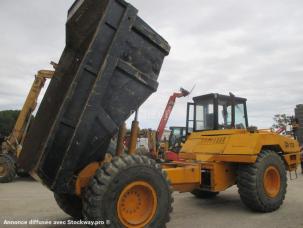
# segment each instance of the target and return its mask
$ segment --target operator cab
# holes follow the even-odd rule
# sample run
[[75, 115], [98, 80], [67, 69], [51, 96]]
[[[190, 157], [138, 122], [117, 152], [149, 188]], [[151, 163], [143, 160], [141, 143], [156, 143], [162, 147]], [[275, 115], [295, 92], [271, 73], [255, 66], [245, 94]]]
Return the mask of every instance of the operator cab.
[[187, 131], [187, 128], [185, 127], [179, 127], [173, 126], [171, 127], [170, 128], [170, 132], [171, 130], [168, 143], [169, 141], [169, 149], [174, 149], [176, 147], [181, 147], [181, 143], [185, 140]]
[[223, 130], [226, 129], [244, 129], [248, 128], [248, 124], [247, 111], [246, 103], [247, 99], [238, 97], [235, 97], [232, 93], [230, 96], [213, 93], [211, 94], [204, 95], [193, 98], [194, 103], [188, 103], [187, 110], [187, 124], [186, 122], [187, 133], [192, 132], [188, 129], [193, 129], [193, 131]]

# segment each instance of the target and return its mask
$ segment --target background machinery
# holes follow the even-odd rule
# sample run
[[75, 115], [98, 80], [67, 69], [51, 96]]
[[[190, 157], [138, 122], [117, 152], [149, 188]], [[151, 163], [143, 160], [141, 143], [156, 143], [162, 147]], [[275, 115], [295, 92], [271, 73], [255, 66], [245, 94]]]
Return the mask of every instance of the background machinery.
[[[248, 207], [257, 211], [268, 212], [278, 209], [284, 200], [286, 189], [286, 170], [295, 171], [299, 160], [299, 147], [297, 141], [268, 131], [249, 130], [246, 106], [246, 99], [215, 94], [206, 95], [194, 98], [194, 102], [188, 104], [187, 119], [187, 133], [191, 127], [194, 131], [188, 136], [179, 154], [181, 161], [157, 164], [154, 160], [136, 154], [133, 145], [127, 154], [122, 154], [118, 143], [115, 157], [105, 156], [112, 137], [125, 128], [124, 123], [157, 88], [157, 80], [164, 58], [169, 54], [170, 48], [169, 44], [137, 15], [137, 11], [134, 7], [122, 0], [97, 1], [93, 0], [79, 1], [74, 3], [68, 13], [66, 47], [35, 118], [24, 141], [23, 148], [18, 159], [18, 164], [52, 191], [59, 206], [68, 214], [75, 218], [91, 221], [110, 220], [110, 227], [126, 227], [130, 228], [147, 227], [153, 228], [164, 227], [169, 220], [172, 209], [172, 190], [183, 192], [191, 192], [198, 197], [212, 197], [237, 183], [241, 198]], [[134, 123], [131, 135], [138, 136], [138, 127]]]
[[169, 149], [165, 150], [165, 159], [169, 161], [178, 161], [179, 159], [178, 155], [181, 149], [183, 144], [186, 140], [188, 133], [189, 133], [193, 130], [191, 129], [188, 130], [186, 127], [171, 126], [170, 129], [171, 132], [170, 133], [168, 143], [168, 148]]
[[171, 129], [169, 130], [172, 130], [169, 139], [163, 138], [163, 134], [170, 116], [175, 104], [177, 98], [188, 97], [191, 92], [188, 91], [182, 88], [181, 87], [180, 92], [176, 93], [174, 93], [170, 96], [160, 121], [156, 132], [156, 138], [158, 146], [157, 147], [156, 154], [152, 157], [166, 159], [167, 155], [166, 154], [169, 149], [172, 145], [169, 145], [171, 144], [173, 139], [177, 140], [178, 135], [174, 135], [174, 133], [178, 133]]
[[165, 109], [158, 126], [157, 131], [157, 135], [158, 141], [161, 141], [162, 137], [168, 121], [171, 113], [175, 104], [177, 98], [186, 97], [190, 94], [190, 92], [182, 88], [181, 87], [180, 92], [176, 93], [172, 93], [174, 94], [170, 96]]
[[19, 166], [15, 163], [20, 154], [22, 150], [22, 146], [29, 127], [32, 120], [32, 115], [37, 105], [37, 100], [42, 89], [47, 79], [51, 79], [53, 75], [54, 71], [44, 70], [39, 70], [35, 76], [35, 78], [25, 102], [15, 124], [14, 128], [9, 136], [5, 138], [2, 144], [0, 156], [0, 183], [12, 182], [17, 173], [21, 176], [25, 174]]
[[[151, 129], [139, 129], [138, 115], [136, 111], [136, 115], [132, 124], [131, 130], [127, 132], [126, 129], [123, 129], [119, 132], [124, 132], [124, 135], [119, 137], [124, 138], [124, 145], [127, 150], [134, 151], [139, 154], [147, 156], [154, 159], [165, 159], [165, 154], [169, 148], [175, 146], [181, 139], [180, 133], [185, 134], [185, 127], [182, 128], [181, 132], [177, 133], [182, 127], [176, 127], [170, 128], [171, 132], [168, 138], [164, 137], [164, 132], [177, 98], [186, 97], [191, 93], [186, 90], [181, 88], [179, 92], [173, 93], [169, 98], [160, 121], [158, 127], [156, 131]], [[119, 148], [123, 148], [122, 147], [121, 141]], [[133, 133], [136, 131], [138, 133]], [[123, 128], [125, 127], [123, 124]]]

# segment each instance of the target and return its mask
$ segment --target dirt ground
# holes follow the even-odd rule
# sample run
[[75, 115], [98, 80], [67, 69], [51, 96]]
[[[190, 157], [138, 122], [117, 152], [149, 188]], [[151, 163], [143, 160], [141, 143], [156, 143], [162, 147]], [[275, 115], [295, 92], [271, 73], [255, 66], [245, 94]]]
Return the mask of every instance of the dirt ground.
[[[227, 191], [223, 192], [217, 197], [211, 200], [203, 200], [197, 199], [188, 193], [184, 194], [174, 193], [175, 202], [174, 203], [174, 208], [168, 228], [180, 228], [184, 227], [191, 228], [217, 228], [226, 227], [235, 228], [259, 228], [263, 227], [270, 228], [292, 228], [303, 227], [303, 176], [298, 173], [298, 179], [288, 182], [288, 192], [284, 204], [278, 211], [267, 214], [263, 214], [252, 212], [244, 207], [241, 202], [235, 186]], [[0, 184], [0, 227], [64, 227], [61, 225], [56, 226], [54, 225], [29, 225], [4, 225], [4, 221], [23, 221], [29, 223], [31, 219], [36, 220], [53, 222], [56, 221], [69, 221], [71, 218], [59, 209], [54, 200], [52, 193], [40, 184], [30, 179], [19, 179], [13, 183], [5, 184]], [[77, 225], [72, 227], [86, 227]]]

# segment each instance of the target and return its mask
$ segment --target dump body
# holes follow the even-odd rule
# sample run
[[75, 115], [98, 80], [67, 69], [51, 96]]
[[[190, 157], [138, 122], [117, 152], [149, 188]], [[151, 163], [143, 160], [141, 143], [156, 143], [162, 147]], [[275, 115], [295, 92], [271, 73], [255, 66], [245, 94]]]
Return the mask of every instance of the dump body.
[[34, 122], [24, 143], [23, 150], [19, 159], [20, 165], [26, 170], [31, 171], [39, 176], [42, 181], [54, 192], [65, 193], [73, 191], [74, 176], [89, 163], [102, 160], [107, 150], [111, 137], [117, 133], [119, 127], [151, 94], [157, 90], [158, 85], [157, 81], [164, 58], [169, 52], [170, 48], [167, 42], [144, 22], [137, 14], [137, 10], [129, 4], [121, 0], [77, 0], [69, 10], [66, 28], [66, 45], [55, 73], [38, 111]]

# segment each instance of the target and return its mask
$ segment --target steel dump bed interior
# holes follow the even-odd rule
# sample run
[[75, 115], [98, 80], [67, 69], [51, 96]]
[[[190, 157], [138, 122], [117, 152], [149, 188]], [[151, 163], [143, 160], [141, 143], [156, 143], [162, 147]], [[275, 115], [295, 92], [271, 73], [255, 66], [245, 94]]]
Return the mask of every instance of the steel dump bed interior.
[[167, 42], [144, 22], [137, 14], [137, 10], [131, 5], [121, 0], [77, 0], [69, 11], [66, 26], [66, 46], [56, 69], [55, 74], [48, 88], [24, 143], [23, 149], [18, 162], [21, 167], [39, 177], [46, 186], [55, 192], [66, 193], [73, 191], [72, 187], [75, 175], [93, 161], [101, 161], [104, 157], [111, 138], [118, 132], [119, 126], [130, 117], [133, 111], [138, 109], [152, 93], [156, 91], [158, 86], [157, 80], [165, 57], [169, 54], [170, 48]]

